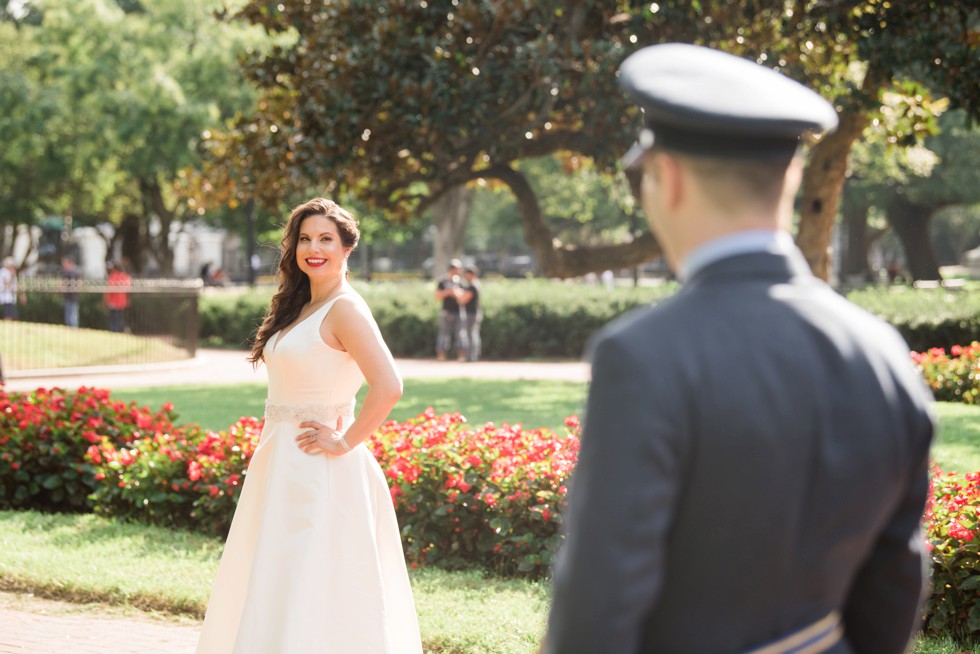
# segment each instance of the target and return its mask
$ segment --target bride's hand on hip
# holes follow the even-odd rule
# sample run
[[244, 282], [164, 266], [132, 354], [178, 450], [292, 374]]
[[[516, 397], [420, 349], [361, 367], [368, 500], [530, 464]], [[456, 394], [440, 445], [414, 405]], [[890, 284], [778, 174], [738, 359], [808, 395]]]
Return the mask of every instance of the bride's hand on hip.
[[353, 449], [345, 442], [340, 431], [343, 427], [343, 417], [338, 417], [336, 427], [332, 429], [324, 424], [316, 421], [306, 421], [299, 424], [300, 428], [309, 429], [294, 439], [304, 452], [311, 455], [324, 454], [331, 456], [342, 456]]

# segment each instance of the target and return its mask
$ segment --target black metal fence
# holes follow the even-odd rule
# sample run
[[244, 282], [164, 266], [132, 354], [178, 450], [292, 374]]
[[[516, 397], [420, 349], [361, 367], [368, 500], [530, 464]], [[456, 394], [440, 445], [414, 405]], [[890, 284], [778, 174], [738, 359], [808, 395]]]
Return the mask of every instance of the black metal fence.
[[[0, 354], [4, 373], [70, 367], [157, 363], [194, 357], [198, 346], [199, 324], [198, 300], [201, 286], [200, 281], [168, 280], [133, 280], [127, 286], [110, 286], [104, 281], [82, 281], [69, 285], [57, 278], [29, 278], [20, 280], [16, 320], [0, 320]], [[68, 313], [72, 298], [77, 298], [77, 329]], [[110, 301], [114, 305], [125, 304], [125, 308], [111, 312]]]

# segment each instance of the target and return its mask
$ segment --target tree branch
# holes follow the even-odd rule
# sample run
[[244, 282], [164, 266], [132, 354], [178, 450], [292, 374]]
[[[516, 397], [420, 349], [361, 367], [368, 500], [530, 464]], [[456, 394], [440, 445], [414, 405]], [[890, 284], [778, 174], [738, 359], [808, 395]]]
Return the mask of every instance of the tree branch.
[[524, 222], [525, 240], [536, 253], [540, 271], [544, 276], [563, 278], [575, 277], [591, 272], [635, 266], [653, 259], [663, 253], [653, 234], [647, 232], [628, 242], [619, 244], [584, 247], [565, 245], [558, 240], [545, 222], [535, 193], [527, 179], [522, 173], [508, 165], [500, 164], [483, 171], [481, 176], [497, 179], [506, 184], [514, 194]]

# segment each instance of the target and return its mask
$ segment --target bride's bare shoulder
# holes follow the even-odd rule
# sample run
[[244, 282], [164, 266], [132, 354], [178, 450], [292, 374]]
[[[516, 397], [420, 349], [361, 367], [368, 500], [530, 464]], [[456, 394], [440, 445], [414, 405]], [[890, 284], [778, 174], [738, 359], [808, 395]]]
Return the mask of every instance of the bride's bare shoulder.
[[362, 296], [355, 291], [348, 291], [336, 298], [330, 313], [335, 313], [336, 317], [342, 319], [346, 317], [354, 318], [358, 316], [372, 318], [372, 313], [369, 306]]

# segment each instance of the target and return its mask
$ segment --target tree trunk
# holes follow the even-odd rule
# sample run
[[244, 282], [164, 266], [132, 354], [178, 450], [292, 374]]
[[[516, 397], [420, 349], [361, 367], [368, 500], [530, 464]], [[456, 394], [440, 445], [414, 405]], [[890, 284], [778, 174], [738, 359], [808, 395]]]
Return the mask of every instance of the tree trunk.
[[830, 277], [830, 239], [839, 204], [841, 191], [846, 175], [848, 157], [852, 143], [858, 138], [869, 122], [869, 114], [865, 111], [851, 111], [840, 115], [840, 123], [836, 131], [825, 136], [811, 151], [802, 182], [801, 218], [796, 240], [815, 275], [825, 280]]
[[173, 277], [173, 262], [174, 256], [170, 240], [171, 225], [176, 221], [176, 211], [167, 207], [160, 185], [156, 179], [141, 178], [139, 182], [140, 189], [143, 195], [143, 204], [148, 208], [146, 220], [148, 220], [151, 213], [157, 217], [160, 223], [160, 231], [156, 237], [150, 237], [148, 225], [144, 225], [148, 243], [151, 247], [150, 253], [156, 260], [159, 265], [161, 277]]
[[842, 211], [842, 225], [844, 237], [842, 245], [842, 250], [840, 277], [843, 281], [851, 279], [866, 282], [871, 281], [871, 272], [868, 261], [868, 227], [867, 220], [869, 212], [869, 207], [865, 205], [860, 207], [845, 207]]
[[373, 251], [370, 243], [365, 243], [359, 247], [361, 247], [362, 274], [365, 281], [372, 281], [373, 265]]
[[913, 281], [941, 279], [939, 268], [932, 246], [929, 230], [929, 222], [935, 211], [935, 207], [929, 207], [909, 201], [903, 194], [896, 194], [886, 207], [886, 217], [902, 244], [905, 254], [909, 273]]
[[432, 207], [435, 234], [433, 244], [433, 278], [440, 279], [447, 269], [450, 259], [462, 255], [462, 249], [472, 196], [472, 192], [464, 186], [460, 185], [448, 190]]
[[[135, 276], [141, 276], [143, 269], [144, 235], [143, 222], [138, 214], [128, 213], [122, 219], [113, 241], [121, 240], [120, 252], [127, 271]], [[110, 247], [110, 258], [114, 248]]]
[[535, 193], [524, 175], [509, 166], [499, 165], [483, 172], [484, 176], [498, 179], [508, 185], [514, 194], [524, 222], [525, 241], [536, 252], [539, 271], [543, 276], [561, 278], [577, 277], [588, 273], [632, 267], [647, 262], [661, 255], [662, 251], [654, 236], [650, 233], [643, 233], [629, 242], [612, 245], [581, 247], [561, 244], [544, 221]]
[[839, 125], [835, 131], [824, 136], [811, 150], [802, 183], [801, 218], [796, 240], [815, 275], [825, 280], [830, 277], [830, 239], [840, 201], [840, 197], [847, 170], [848, 158], [852, 144], [859, 137], [870, 122], [871, 108], [878, 105], [877, 98], [881, 89], [890, 80], [889, 61], [871, 61], [861, 87], [837, 102], [846, 108], [839, 110]]

